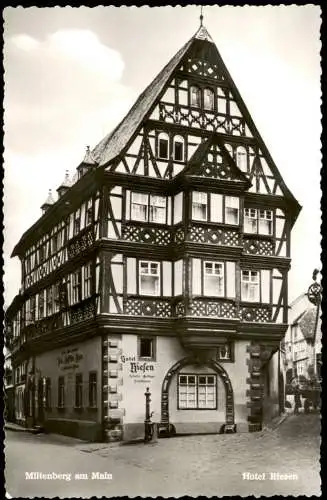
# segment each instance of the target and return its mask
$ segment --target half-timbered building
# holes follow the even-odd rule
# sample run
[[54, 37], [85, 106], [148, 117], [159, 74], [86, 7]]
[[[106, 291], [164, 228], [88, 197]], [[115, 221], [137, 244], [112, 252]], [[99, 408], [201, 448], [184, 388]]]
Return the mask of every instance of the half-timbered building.
[[263, 420], [278, 412], [278, 368], [274, 356], [287, 329], [287, 278], [290, 265], [290, 233], [301, 208], [285, 184], [256, 127], [213, 41], [203, 25], [176, 54], [140, 96], [120, 124], [93, 149], [88, 149], [72, 183], [66, 175], [55, 200], [51, 193], [42, 207], [43, 215], [21, 238], [11, 254], [21, 259], [22, 279], [21, 290], [10, 310], [14, 337], [13, 359], [16, 391], [22, 401], [17, 419], [88, 439], [128, 439], [143, 435], [145, 412], [145, 389], [149, 386], [153, 416], [161, 435], [174, 432], [241, 432], [261, 429]]

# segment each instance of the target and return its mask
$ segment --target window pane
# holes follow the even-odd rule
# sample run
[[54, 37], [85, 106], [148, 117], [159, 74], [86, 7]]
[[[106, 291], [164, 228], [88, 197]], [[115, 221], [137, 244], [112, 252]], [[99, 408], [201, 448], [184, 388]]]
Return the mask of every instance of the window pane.
[[225, 199], [225, 223], [232, 224], [238, 224], [239, 222], [239, 198], [235, 197], [226, 196]]
[[168, 140], [166, 139], [160, 138], [159, 141], [159, 158], [162, 158], [167, 159], [168, 157]]
[[194, 86], [192, 86], [191, 89], [191, 105], [196, 107], [200, 107], [200, 90], [198, 87]]
[[195, 220], [207, 220], [207, 193], [196, 192], [192, 192], [192, 218]]

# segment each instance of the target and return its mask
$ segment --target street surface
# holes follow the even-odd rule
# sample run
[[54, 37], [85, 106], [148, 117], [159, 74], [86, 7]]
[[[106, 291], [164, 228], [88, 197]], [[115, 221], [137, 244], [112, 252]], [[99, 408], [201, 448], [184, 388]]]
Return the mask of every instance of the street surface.
[[[185, 495], [196, 497], [200, 495], [211, 496], [232, 496], [315, 495], [320, 496], [320, 415], [316, 414], [289, 416], [277, 429], [248, 434], [186, 436], [160, 440], [153, 444], [113, 445], [102, 443], [88, 443], [64, 436], [6, 431], [5, 453], [6, 457], [6, 491], [13, 497], [40, 497], [51, 498], [57, 496], [61, 498], [102, 496], [111, 497], [122, 496], [179, 497]], [[34, 472], [71, 474], [71, 479], [25, 479], [25, 472]], [[270, 479], [270, 472], [292, 475], [293, 479]], [[258, 474], [265, 473], [264, 479], [243, 479], [243, 473]], [[86, 473], [89, 479], [78, 479], [73, 475]], [[98, 472], [104, 475], [97, 475], [93, 480], [91, 475]]]

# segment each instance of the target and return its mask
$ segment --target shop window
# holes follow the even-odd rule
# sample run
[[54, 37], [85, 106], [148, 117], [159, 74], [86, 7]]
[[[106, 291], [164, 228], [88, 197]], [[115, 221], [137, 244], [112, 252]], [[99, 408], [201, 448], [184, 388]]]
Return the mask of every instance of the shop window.
[[241, 273], [241, 293], [243, 301], [254, 302], [260, 302], [259, 281], [259, 271], [243, 270]]
[[174, 160], [177, 161], [183, 161], [184, 159], [184, 139], [180, 136], [175, 136], [174, 139]]
[[192, 193], [192, 219], [195, 220], [206, 221], [207, 219], [208, 207], [208, 198], [207, 193], [195, 191], [193, 192]]
[[178, 375], [178, 409], [217, 409], [217, 392], [216, 375], [207, 375], [183, 374]]
[[204, 295], [211, 296], [224, 296], [224, 267], [223, 263], [216, 262], [212, 262], [204, 261]]
[[97, 372], [90, 372], [89, 375], [89, 407], [92, 408], [96, 408], [97, 406]]
[[65, 406], [65, 381], [64, 376], [60, 376], [58, 379], [58, 408], [64, 408]]
[[201, 105], [201, 93], [200, 89], [196, 86], [191, 86], [190, 91], [190, 96], [191, 106], [198, 107], [202, 106]]
[[158, 262], [140, 261], [139, 264], [139, 291], [140, 295], [160, 295], [160, 267]]
[[157, 340], [153, 337], [141, 336], [139, 337], [138, 338], [138, 358], [141, 359], [151, 360], [154, 361], [156, 357], [156, 346], [155, 341]]
[[83, 407], [83, 378], [82, 374], [76, 374], [75, 377], [75, 408], [77, 408], [78, 409]]
[[230, 196], [226, 196], [225, 199], [225, 222], [226, 224], [230, 224], [237, 225], [239, 222], [239, 198]]
[[206, 88], [205, 90], [204, 88], [204, 109], [209, 110], [213, 110], [214, 108], [214, 92], [210, 89]]

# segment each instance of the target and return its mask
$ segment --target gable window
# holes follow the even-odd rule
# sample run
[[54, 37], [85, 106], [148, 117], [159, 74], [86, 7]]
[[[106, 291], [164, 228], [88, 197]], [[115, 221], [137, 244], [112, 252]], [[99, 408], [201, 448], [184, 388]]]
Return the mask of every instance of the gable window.
[[64, 408], [65, 404], [65, 381], [64, 376], [60, 376], [58, 379], [58, 408]]
[[217, 409], [217, 400], [216, 375], [210, 375], [180, 374], [178, 378], [178, 409]]
[[241, 295], [243, 301], [254, 302], [260, 302], [259, 279], [259, 271], [243, 270], [241, 273]]
[[141, 359], [151, 360], [155, 360], [155, 338], [153, 337], [142, 336], [138, 337], [138, 358]]
[[237, 225], [239, 222], [239, 198], [230, 196], [226, 196], [225, 199], [225, 223], [228, 224], [233, 224]]
[[201, 105], [201, 94], [200, 89], [196, 86], [191, 86], [190, 92], [191, 106], [198, 107], [202, 106]]
[[180, 136], [175, 136], [174, 139], [174, 160], [177, 161], [183, 161], [184, 157], [184, 141], [182, 137]]
[[159, 262], [141, 261], [139, 263], [139, 289], [141, 295], [160, 295], [160, 271]]
[[83, 404], [83, 377], [81, 373], [75, 375], [75, 408], [82, 408]]
[[214, 92], [210, 89], [206, 88], [205, 90], [204, 88], [204, 109], [209, 110], [213, 110], [214, 108]]
[[243, 172], [247, 172], [247, 152], [245, 148], [246, 147], [240, 146], [236, 148], [236, 163], [238, 168]]
[[273, 214], [272, 210], [260, 210], [252, 208], [244, 208], [244, 232], [267, 235], [271, 235], [273, 228]]
[[192, 219], [196, 220], [205, 221], [207, 220], [207, 210], [208, 206], [207, 193], [200, 192], [196, 191], [195, 191], [193, 192], [192, 193]]
[[92, 408], [96, 408], [97, 406], [97, 372], [90, 372], [89, 375], [89, 407]]
[[212, 262], [204, 261], [204, 295], [215, 296], [224, 296], [224, 267], [223, 263], [217, 262]]
[[169, 154], [168, 150], [169, 148], [169, 144], [168, 135], [164, 133], [160, 133], [158, 139], [158, 157], [162, 159], [168, 159]]

